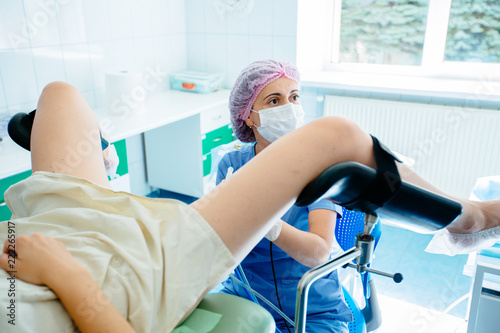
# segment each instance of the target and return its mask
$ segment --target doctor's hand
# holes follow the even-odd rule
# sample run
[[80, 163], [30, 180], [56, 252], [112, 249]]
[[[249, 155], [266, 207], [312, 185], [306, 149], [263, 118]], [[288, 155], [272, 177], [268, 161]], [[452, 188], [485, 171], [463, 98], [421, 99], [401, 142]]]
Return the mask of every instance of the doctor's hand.
[[86, 271], [86, 268], [74, 258], [63, 243], [52, 238], [39, 233], [28, 236], [24, 235], [17, 238], [10, 238], [5, 241], [2, 254], [0, 256], [0, 268], [8, 271], [12, 271], [17, 273], [11, 273], [21, 280], [36, 285], [47, 285], [50, 289], [58, 282]]
[[281, 233], [283, 222], [281, 219], [275, 223], [265, 236], [265, 238], [272, 242], [273, 242], [278, 238]]

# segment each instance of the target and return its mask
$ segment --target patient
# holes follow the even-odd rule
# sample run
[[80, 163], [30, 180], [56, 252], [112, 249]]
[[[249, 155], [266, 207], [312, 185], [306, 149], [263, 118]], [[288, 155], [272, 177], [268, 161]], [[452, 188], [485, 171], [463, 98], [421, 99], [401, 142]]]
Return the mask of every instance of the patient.
[[[351, 121], [336, 116], [318, 119], [280, 138], [208, 195], [188, 206], [178, 201], [153, 199], [110, 190], [105, 170], [99, 137], [98, 123], [79, 91], [67, 83], [55, 82], [45, 87], [40, 98], [31, 134], [32, 176], [6, 190], [5, 199], [13, 214], [11, 222], [0, 222], [0, 239], [6, 239], [0, 265], [6, 272], [0, 271], [0, 303], [18, 306], [16, 329], [23, 331], [54, 332], [73, 332], [75, 323], [81, 332], [169, 332], [191, 313], [203, 296], [241, 261], [292, 204], [303, 188], [329, 166], [344, 161], [356, 161], [376, 169], [372, 138]], [[456, 232], [471, 233], [500, 225], [500, 201], [476, 203], [462, 200], [463, 213], [449, 228]], [[437, 191], [411, 171], [403, 171], [403, 180]], [[15, 299], [7, 295], [13, 275], [17, 278]], [[12, 328], [5, 318], [0, 323], [0, 331]], [[74, 151], [81, 157], [74, 160]]]

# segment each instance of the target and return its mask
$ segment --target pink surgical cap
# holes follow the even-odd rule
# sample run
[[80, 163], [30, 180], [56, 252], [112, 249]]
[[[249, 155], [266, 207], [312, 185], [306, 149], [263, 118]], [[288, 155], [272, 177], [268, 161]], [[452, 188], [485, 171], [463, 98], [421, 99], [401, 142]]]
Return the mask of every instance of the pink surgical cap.
[[300, 84], [300, 78], [298, 70], [294, 65], [288, 62], [269, 60], [254, 61], [242, 71], [238, 77], [232, 89], [229, 100], [229, 106], [232, 126], [236, 137], [243, 142], [252, 142], [256, 141], [252, 129], [248, 127], [244, 121], [249, 117], [251, 108], [260, 92], [271, 82], [282, 77], [286, 77]]

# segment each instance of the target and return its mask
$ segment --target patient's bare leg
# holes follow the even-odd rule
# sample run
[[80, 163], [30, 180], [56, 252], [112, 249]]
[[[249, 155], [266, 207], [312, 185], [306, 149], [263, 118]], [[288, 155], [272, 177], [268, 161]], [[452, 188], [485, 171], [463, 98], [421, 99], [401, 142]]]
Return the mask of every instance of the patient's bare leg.
[[69, 84], [62, 82], [53, 82], [45, 87], [39, 100], [31, 134], [32, 171], [46, 171], [71, 175], [83, 178], [103, 186], [110, 187], [103, 160], [103, 155], [100, 142], [99, 125], [92, 111], [79, 91]]
[[[329, 166], [344, 161], [356, 161], [375, 168], [372, 139], [351, 121], [338, 117], [325, 117], [312, 122], [276, 141], [206, 196], [192, 204], [213, 227], [236, 258], [240, 261], [264, 235], [278, 217], [279, 218], [294, 201], [303, 188]], [[500, 225], [500, 203], [477, 204], [464, 200], [459, 200], [463, 205], [463, 212], [453, 225], [457, 229], [467, 233], [494, 226]], [[403, 179], [439, 193], [444, 194], [409, 170], [401, 173]]]

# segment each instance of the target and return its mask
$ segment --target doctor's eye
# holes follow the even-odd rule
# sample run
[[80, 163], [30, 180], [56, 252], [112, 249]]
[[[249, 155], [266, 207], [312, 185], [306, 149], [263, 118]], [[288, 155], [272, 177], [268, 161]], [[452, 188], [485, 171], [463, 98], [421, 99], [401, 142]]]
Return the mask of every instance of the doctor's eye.
[[296, 95], [292, 95], [290, 98], [290, 101], [293, 102], [299, 102], [300, 98], [301, 97], [297, 94], [294, 94]]
[[278, 103], [278, 99], [276, 98], [271, 98], [273, 99], [269, 100], [268, 104], [273, 105], [277, 105]]

